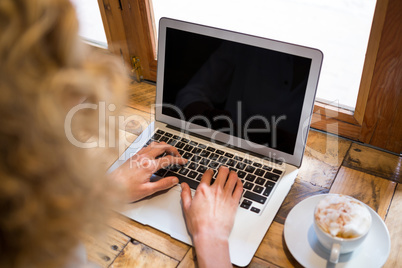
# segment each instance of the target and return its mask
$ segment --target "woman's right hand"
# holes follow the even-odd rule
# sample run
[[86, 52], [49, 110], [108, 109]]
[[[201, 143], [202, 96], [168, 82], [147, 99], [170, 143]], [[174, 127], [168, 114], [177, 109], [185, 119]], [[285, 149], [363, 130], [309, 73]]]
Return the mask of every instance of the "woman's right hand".
[[182, 191], [181, 195], [184, 213], [188, 230], [192, 235], [197, 254], [197, 259], [200, 267], [231, 267], [228, 243], [228, 239], [234, 223], [235, 216], [243, 190], [242, 183], [235, 172], [231, 171], [226, 167], [221, 167], [214, 183], [211, 186], [211, 182], [213, 174], [213, 170], [207, 170], [204, 174], [193, 198], [189, 187], [186, 183], [182, 183]]

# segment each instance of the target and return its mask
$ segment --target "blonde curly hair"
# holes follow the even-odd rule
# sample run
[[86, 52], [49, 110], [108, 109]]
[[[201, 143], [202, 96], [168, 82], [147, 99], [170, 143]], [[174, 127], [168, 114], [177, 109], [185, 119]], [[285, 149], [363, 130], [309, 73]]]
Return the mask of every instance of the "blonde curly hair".
[[[0, 267], [57, 267], [67, 262], [78, 243], [80, 231], [92, 231], [97, 222], [102, 222], [113, 198], [107, 198], [105, 188], [108, 182], [104, 173], [107, 167], [99, 168], [97, 160], [90, 158], [84, 149], [75, 146], [67, 140], [64, 124], [66, 115], [70, 109], [81, 102], [114, 104], [118, 107], [124, 102], [126, 85], [125, 71], [120, 62], [106, 56], [93, 55], [80, 41], [77, 35], [78, 25], [74, 8], [68, 0], [0, 0], [0, 139]], [[108, 129], [99, 130], [98, 121], [98, 110], [84, 109], [74, 115], [74, 134], [85, 132], [96, 136], [99, 131], [109, 133]]]

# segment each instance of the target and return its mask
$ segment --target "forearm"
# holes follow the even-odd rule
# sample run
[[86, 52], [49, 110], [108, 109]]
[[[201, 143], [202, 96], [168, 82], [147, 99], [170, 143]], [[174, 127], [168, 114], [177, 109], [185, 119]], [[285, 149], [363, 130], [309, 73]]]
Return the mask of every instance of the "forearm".
[[209, 235], [200, 235], [193, 237], [194, 246], [195, 246], [197, 257], [197, 261], [200, 268], [220, 267], [218, 268], [233, 267], [230, 261], [228, 240], [226, 239], [216, 237]]

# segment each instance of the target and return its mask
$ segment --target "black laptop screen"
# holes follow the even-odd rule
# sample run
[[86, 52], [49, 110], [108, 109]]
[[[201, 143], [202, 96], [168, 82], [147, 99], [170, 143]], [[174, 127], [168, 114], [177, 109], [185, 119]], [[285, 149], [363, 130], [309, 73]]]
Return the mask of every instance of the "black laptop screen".
[[163, 99], [162, 114], [170, 116], [187, 121], [248, 140], [293, 155], [302, 109], [311, 63], [311, 59], [253, 46], [170, 28], [166, 28], [165, 63], [163, 85]]

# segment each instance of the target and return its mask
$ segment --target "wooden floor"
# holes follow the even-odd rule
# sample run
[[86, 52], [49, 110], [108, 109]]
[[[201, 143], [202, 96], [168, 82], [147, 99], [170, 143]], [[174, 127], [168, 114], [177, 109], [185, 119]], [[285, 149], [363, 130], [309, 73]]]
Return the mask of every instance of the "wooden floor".
[[[284, 222], [290, 210], [299, 202], [307, 197], [321, 193], [341, 193], [353, 196], [364, 202], [376, 211], [384, 220], [389, 230], [392, 241], [392, 247], [391, 254], [385, 267], [402, 267], [402, 185], [402, 158], [398, 156], [362, 145], [352, 141], [311, 129], [309, 133], [303, 163], [295, 183], [274, 220], [255, 256], [249, 267], [301, 267], [291, 255], [282, 239], [283, 235]], [[116, 213], [110, 224], [111, 228], [104, 234], [104, 238], [95, 240], [89, 236], [85, 239], [90, 260], [104, 267], [195, 267], [194, 253], [191, 247], [174, 239], [150, 227], [144, 226]], [[122, 132], [122, 136], [127, 140], [125, 147], [155, 118], [151, 106], [155, 100], [155, 86], [144, 83], [132, 83], [129, 103], [123, 114], [130, 121]], [[113, 163], [114, 159], [106, 159], [105, 162]], [[361, 192], [371, 193], [366, 195]]]

